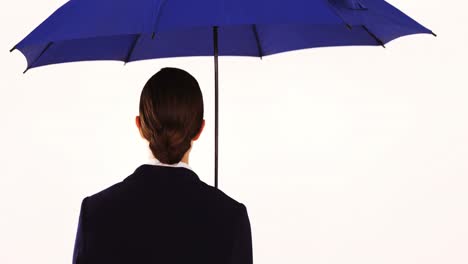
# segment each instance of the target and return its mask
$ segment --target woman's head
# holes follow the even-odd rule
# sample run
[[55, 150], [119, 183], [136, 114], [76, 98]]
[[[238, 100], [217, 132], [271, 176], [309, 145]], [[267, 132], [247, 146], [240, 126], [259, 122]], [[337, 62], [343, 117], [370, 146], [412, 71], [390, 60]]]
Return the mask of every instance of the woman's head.
[[196, 79], [187, 72], [177, 68], [163, 68], [149, 79], [145, 85], [141, 93], [139, 108], [139, 116], [136, 117], [136, 122], [142, 137], [149, 141], [149, 146], [151, 151], [156, 158], [163, 163], [172, 164], [181, 161], [185, 154], [190, 152], [192, 140], [197, 140], [204, 126], [204, 121], [203, 117], [204, 111], [202, 94], [200, 88]]

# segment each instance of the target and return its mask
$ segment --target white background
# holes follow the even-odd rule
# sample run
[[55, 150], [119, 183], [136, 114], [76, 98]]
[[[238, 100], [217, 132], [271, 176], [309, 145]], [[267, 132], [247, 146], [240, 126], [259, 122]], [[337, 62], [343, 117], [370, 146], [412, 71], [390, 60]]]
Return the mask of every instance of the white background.
[[[400, 38], [383, 47], [340, 47], [311, 49], [284, 53], [262, 58], [220, 57], [219, 188], [247, 206], [252, 228], [254, 263], [345, 263], [368, 264], [399, 263], [468, 263], [468, 83], [467, 78], [468, 42], [467, 3], [460, 1], [392, 0], [391, 3], [438, 34], [437, 38], [430, 35], [416, 35]], [[206, 127], [199, 140], [195, 142], [189, 163], [204, 182], [213, 185], [214, 161], [214, 109], [213, 58], [207, 57], [161, 59], [124, 64], [114, 61], [69, 63], [32, 69], [23, 75], [27, 63], [19, 51], [7, 51], [66, 1], [32, 1], [16, 0], [2, 2], [1, 16], [0, 71], [0, 263], [70, 263], [81, 199], [125, 178], [146, 160], [147, 149], [134, 124], [141, 90], [147, 79], [162, 67], [171, 66], [186, 69], [198, 79], [204, 96]]]

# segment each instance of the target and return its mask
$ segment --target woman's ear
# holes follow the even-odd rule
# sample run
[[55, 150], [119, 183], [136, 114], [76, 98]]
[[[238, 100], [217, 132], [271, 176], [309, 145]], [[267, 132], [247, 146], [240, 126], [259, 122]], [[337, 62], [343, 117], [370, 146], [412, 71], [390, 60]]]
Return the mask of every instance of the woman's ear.
[[141, 130], [141, 123], [139, 115], [137, 115], [135, 119], [135, 122], [140, 134], [143, 139], [144, 137]]
[[201, 127], [199, 131], [193, 139], [193, 140], [197, 140], [199, 137], [204, 128], [205, 124], [205, 120], [203, 118], [202, 122]]

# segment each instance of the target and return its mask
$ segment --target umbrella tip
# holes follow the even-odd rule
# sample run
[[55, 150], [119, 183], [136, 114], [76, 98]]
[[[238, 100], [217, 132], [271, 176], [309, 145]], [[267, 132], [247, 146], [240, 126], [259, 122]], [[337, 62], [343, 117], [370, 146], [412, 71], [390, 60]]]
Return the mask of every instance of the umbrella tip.
[[16, 48], [16, 46], [14, 46], [11, 50], [10, 48], [10, 53], [14, 51]]
[[437, 33], [436, 35], [435, 33], [431, 31], [431, 34], [435, 37], [437, 37]]
[[24, 74], [30, 69], [28, 68], [25, 70], [24, 70], [23, 74]]

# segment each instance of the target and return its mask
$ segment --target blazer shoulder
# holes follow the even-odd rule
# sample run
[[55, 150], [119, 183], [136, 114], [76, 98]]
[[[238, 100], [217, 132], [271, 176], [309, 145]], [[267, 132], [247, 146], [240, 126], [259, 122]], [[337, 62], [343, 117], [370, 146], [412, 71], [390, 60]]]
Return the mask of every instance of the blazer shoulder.
[[219, 203], [223, 206], [238, 209], [236, 210], [241, 209], [242, 206], [245, 206], [241, 202], [232, 197], [228, 194], [221, 190], [214, 187], [203, 182], [202, 183], [202, 187], [209, 198], [209, 199], [213, 201], [217, 201]]
[[86, 199], [87, 209], [93, 212], [108, 206], [111, 205], [116, 204], [116, 201], [122, 198], [124, 193], [126, 189], [123, 181], [120, 181], [109, 186], [102, 190], [90, 195], [85, 198]]
[[115, 183], [89, 196], [90, 199], [95, 200], [109, 199], [112, 198], [117, 195], [124, 190], [123, 181], [122, 181]]

